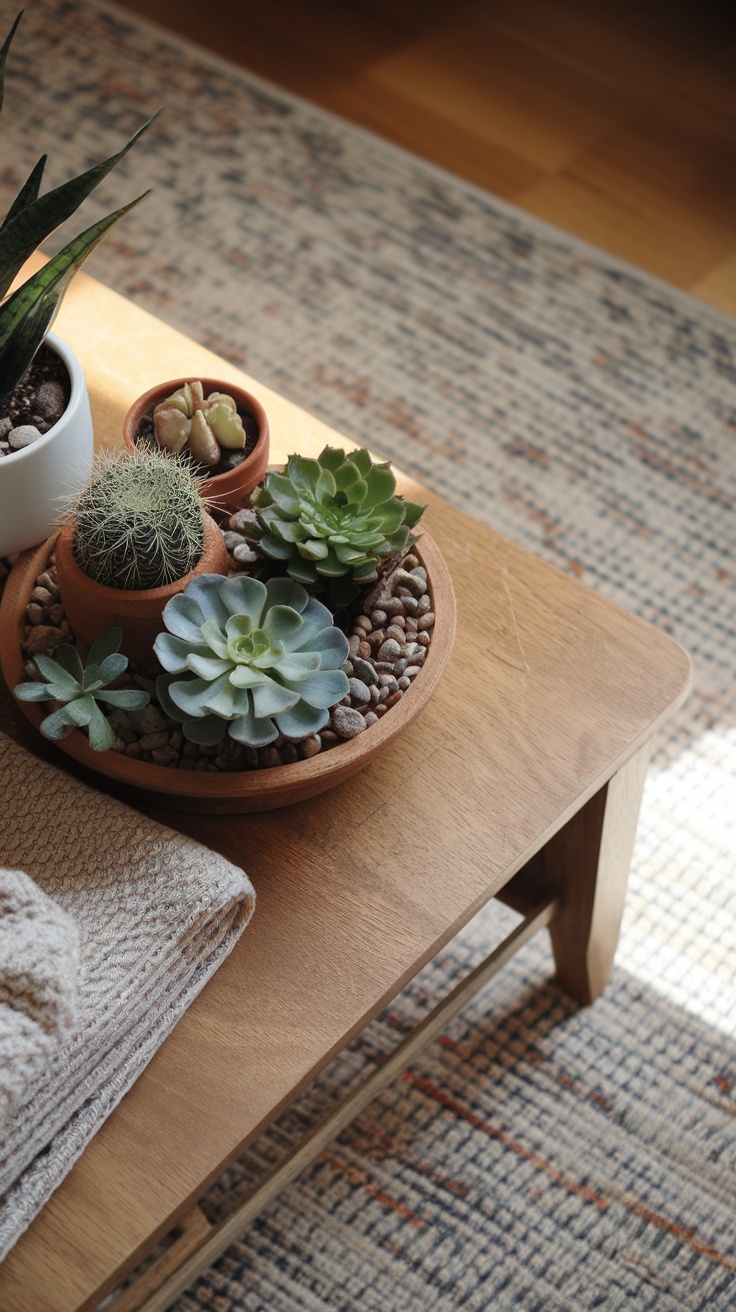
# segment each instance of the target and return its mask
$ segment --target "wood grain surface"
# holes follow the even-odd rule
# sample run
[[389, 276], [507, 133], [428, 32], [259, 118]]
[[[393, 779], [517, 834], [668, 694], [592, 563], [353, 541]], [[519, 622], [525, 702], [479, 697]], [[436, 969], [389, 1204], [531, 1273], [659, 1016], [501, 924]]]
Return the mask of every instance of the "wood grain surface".
[[[220, 1171], [370, 1018], [638, 752], [688, 691], [689, 659], [676, 642], [404, 479], [400, 490], [429, 504], [427, 521], [454, 578], [458, 609], [457, 641], [442, 682], [422, 716], [362, 772], [330, 793], [274, 813], [240, 816], [155, 813], [246, 868], [257, 890], [257, 911], [244, 936], [0, 1269], [0, 1312], [64, 1312], [89, 1306], [186, 1212]], [[238, 371], [83, 275], [73, 283], [58, 324], [79, 355], [90, 383], [94, 419], [100, 444], [116, 443], [123, 416], [133, 397], [160, 378], [202, 373], [242, 378]], [[282, 461], [292, 448], [315, 454], [338, 434], [248, 378], [269, 414], [274, 458]], [[2, 726], [34, 750], [49, 753], [6, 695], [0, 708]]]
[[460, 0], [451, 5], [435, 0], [311, 0], [307, 22], [301, 0], [211, 0], [205, 8], [195, 0], [122, 0], [125, 6], [208, 49], [384, 137], [551, 222], [702, 297], [726, 312], [736, 314], [736, 174], [732, 165], [736, 143], [736, 6], [711, 0], [695, 5], [669, 0]]

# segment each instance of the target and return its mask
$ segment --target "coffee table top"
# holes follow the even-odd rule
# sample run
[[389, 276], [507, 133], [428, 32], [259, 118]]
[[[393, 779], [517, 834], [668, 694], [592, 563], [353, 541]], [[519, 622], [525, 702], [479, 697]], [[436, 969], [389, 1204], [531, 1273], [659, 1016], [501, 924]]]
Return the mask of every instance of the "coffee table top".
[[[451, 570], [458, 600], [458, 639], [442, 684], [425, 713], [365, 770], [330, 793], [277, 812], [232, 816], [150, 813], [218, 850], [247, 870], [257, 890], [257, 909], [251, 926], [27, 1233], [0, 1267], [1, 1312], [66, 1312], [83, 1304], [156, 1233], [164, 1234], [218, 1174], [379, 1010], [643, 744], [686, 695], [690, 674], [689, 658], [674, 641], [405, 479], [399, 490], [428, 503], [426, 521]], [[123, 416], [133, 398], [158, 381], [188, 373], [239, 380], [262, 400], [271, 423], [274, 461], [296, 449], [312, 454], [345, 438], [83, 274], [66, 298], [58, 326], [84, 364], [98, 437], [107, 445], [117, 442]], [[3, 696], [2, 726], [33, 749], [58, 760]]]

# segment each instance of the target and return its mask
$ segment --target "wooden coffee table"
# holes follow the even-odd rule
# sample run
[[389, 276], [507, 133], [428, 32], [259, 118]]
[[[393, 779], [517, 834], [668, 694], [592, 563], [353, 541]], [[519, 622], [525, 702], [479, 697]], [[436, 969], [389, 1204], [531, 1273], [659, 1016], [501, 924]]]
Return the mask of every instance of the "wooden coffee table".
[[[560, 985], [582, 1002], [591, 1002], [606, 984], [615, 951], [647, 760], [655, 731], [686, 696], [691, 674], [688, 656], [674, 641], [405, 479], [400, 490], [429, 504], [426, 521], [453, 574], [459, 607], [456, 646], [440, 688], [422, 717], [366, 769], [332, 792], [283, 810], [256, 815], [151, 814], [206, 843], [249, 871], [258, 893], [257, 914], [237, 946], [0, 1269], [0, 1312], [64, 1312], [92, 1308], [173, 1228], [179, 1236], [158, 1265], [109, 1306], [119, 1311], [163, 1309], [246, 1226], [259, 1207], [308, 1162], [508, 956], [518, 942], [549, 921]], [[237, 1216], [213, 1232], [195, 1204], [214, 1179], [491, 897], [499, 894], [527, 916], [520, 929], [402, 1049]], [[80, 356], [88, 379], [98, 437], [107, 445], [116, 442], [131, 399], [157, 381], [189, 373], [242, 380], [238, 371], [90, 279], [80, 275], [66, 300], [58, 327]], [[310, 454], [346, 440], [287, 401], [246, 378], [269, 412], [276, 460], [297, 449]], [[7, 695], [2, 703], [2, 726], [34, 750], [61, 760], [33, 734]]]

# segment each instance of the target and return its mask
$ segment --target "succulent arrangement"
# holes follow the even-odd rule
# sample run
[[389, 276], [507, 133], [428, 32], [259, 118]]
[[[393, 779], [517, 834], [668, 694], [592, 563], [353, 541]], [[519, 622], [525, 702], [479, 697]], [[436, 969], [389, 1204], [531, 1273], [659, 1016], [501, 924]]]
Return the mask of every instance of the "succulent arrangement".
[[119, 652], [121, 630], [111, 626], [102, 632], [91, 647], [85, 665], [74, 646], [67, 644], [58, 645], [53, 656], [39, 652], [34, 658], [43, 680], [22, 683], [14, 688], [15, 696], [24, 701], [33, 702], [54, 701], [60, 705], [41, 722], [41, 730], [52, 739], [64, 738], [73, 728], [87, 728], [90, 746], [97, 751], [109, 750], [117, 736], [100, 706], [99, 702], [127, 711], [141, 709], [149, 703], [149, 693], [136, 689], [112, 689], [108, 686], [127, 670], [127, 658]]
[[283, 473], [270, 473], [252, 498], [258, 524], [254, 531], [264, 555], [284, 566], [291, 579], [316, 589], [328, 587], [332, 601], [342, 605], [356, 595], [359, 587], [375, 580], [380, 559], [402, 554], [415, 539], [411, 533], [425, 508], [395, 495], [396, 481], [388, 462], [374, 465], [368, 450], [345, 451], [327, 446], [316, 460], [291, 454]]
[[[125, 155], [158, 115], [153, 115], [130, 139], [120, 151], [76, 177], [43, 195], [39, 194], [47, 156], [41, 156], [17, 195], [0, 226], [0, 389], [0, 406], [4, 405], [26, 372], [52, 323], [62, 299], [74, 275], [115, 224], [145, 197], [146, 193], [92, 225], [72, 240], [40, 270], [19, 287], [13, 294], [7, 295], [11, 284], [25, 261], [52, 232], [75, 212], [86, 198]], [[3, 102], [4, 75], [8, 52], [22, 15], [20, 11], [0, 51], [0, 110]]]
[[130, 590], [155, 589], [185, 576], [199, 561], [205, 547], [201, 500], [188, 461], [145, 447], [129, 453], [117, 450], [99, 457], [90, 480], [73, 505], [74, 525], [73, 551], [76, 562], [87, 576], [108, 587]]
[[327, 724], [328, 710], [346, 695], [350, 683], [341, 668], [348, 655], [348, 639], [334, 624], [329, 610], [291, 578], [273, 578], [267, 583], [241, 575], [224, 581], [218, 576], [203, 576], [190, 582], [185, 591], [169, 601], [162, 614], [167, 631], [157, 637], [153, 650], [166, 673], [157, 679], [156, 694], [165, 713], [182, 724], [184, 734], [190, 741], [209, 746], [221, 742], [226, 735], [251, 747], [266, 746], [281, 734], [298, 739], [317, 732]]
[[210, 467], [219, 463], [223, 449], [242, 449], [245, 445], [245, 431], [234, 398], [227, 393], [213, 392], [205, 399], [201, 381], [186, 382], [156, 407], [153, 416], [155, 437], [159, 446], [174, 454], [187, 451], [195, 463]]

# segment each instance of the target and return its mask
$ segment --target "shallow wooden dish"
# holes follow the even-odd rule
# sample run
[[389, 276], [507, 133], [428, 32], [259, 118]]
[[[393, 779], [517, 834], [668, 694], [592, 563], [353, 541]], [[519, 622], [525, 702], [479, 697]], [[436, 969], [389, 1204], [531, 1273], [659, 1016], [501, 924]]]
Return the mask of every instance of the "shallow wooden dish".
[[[267, 810], [298, 802], [334, 787], [365, 766], [419, 715], [436, 689], [452, 649], [456, 624], [455, 597], [450, 577], [441, 552], [425, 531], [412, 549], [427, 570], [435, 623], [425, 665], [401, 700], [386, 715], [355, 738], [301, 762], [262, 770], [209, 773], [176, 769], [133, 760], [117, 752], [93, 752], [83, 734], [76, 729], [54, 746], [86, 767], [121, 786], [127, 792], [170, 808], [201, 812], [243, 812]], [[0, 666], [9, 690], [24, 680], [21, 646], [27, 605], [36, 579], [47, 565], [57, 535], [20, 555], [7, 580], [0, 608]], [[36, 703], [15, 703], [37, 729], [48, 710]]]

